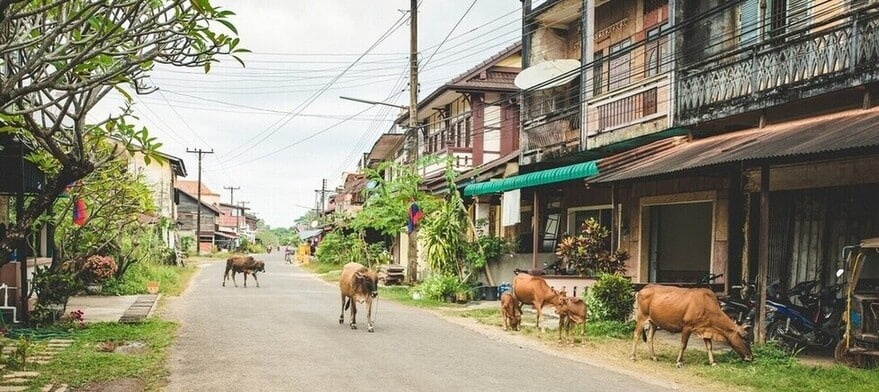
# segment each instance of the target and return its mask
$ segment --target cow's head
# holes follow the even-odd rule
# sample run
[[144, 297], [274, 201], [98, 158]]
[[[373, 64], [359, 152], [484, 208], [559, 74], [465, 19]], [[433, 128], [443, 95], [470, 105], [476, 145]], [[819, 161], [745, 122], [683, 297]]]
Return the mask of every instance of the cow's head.
[[357, 285], [358, 285], [367, 291], [371, 297], [375, 298], [378, 294], [378, 276], [376, 272], [367, 269], [362, 271], [357, 271], [354, 276]]
[[265, 264], [264, 262], [260, 260], [256, 260], [254, 264], [254, 272], [265, 272]]
[[733, 333], [728, 336], [728, 342], [732, 349], [745, 361], [750, 362], [753, 358], [751, 350], [751, 344], [749, 338], [748, 338], [750, 326], [735, 325]]

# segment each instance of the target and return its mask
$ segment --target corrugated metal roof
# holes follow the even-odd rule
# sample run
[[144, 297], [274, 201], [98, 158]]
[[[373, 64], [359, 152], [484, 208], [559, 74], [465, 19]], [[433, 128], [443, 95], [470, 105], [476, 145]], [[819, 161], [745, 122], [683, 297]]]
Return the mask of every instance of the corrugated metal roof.
[[825, 115], [794, 121], [688, 141], [682, 137], [671, 138], [603, 159], [599, 165], [602, 173], [588, 182], [608, 182], [671, 173], [718, 164], [802, 155], [842, 151], [852, 149], [879, 146], [879, 107], [867, 110], [855, 110]]

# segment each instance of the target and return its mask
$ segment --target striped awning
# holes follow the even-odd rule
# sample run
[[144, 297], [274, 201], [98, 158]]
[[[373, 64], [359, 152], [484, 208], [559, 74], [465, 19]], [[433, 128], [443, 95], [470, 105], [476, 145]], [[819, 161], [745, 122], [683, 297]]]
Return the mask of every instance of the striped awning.
[[597, 175], [599, 173], [596, 161], [589, 161], [571, 165], [529, 173], [497, 180], [470, 184], [465, 187], [463, 192], [464, 196], [472, 196], [495, 193], [499, 193], [517, 189], [573, 180], [581, 179]]

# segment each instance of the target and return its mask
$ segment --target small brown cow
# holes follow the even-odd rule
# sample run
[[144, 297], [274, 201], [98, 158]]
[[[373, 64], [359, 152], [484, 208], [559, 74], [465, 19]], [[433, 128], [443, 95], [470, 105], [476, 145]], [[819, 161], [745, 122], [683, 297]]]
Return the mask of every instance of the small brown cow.
[[656, 360], [653, 345], [654, 335], [657, 327], [670, 332], [681, 333], [681, 345], [676, 364], [679, 368], [683, 366], [683, 353], [686, 348], [690, 336], [693, 332], [702, 337], [708, 353], [709, 363], [716, 366], [712, 350], [712, 340], [725, 342], [746, 361], [752, 361], [750, 343], [747, 339], [747, 328], [737, 324], [723, 312], [715, 294], [711, 290], [702, 288], [685, 288], [657, 285], [647, 285], [637, 293], [636, 321], [631, 359], [635, 361], [635, 354], [638, 341], [645, 333], [651, 359]]
[[519, 302], [510, 291], [505, 291], [501, 296], [500, 301], [502, 313], [504, 320], [504, 331], [511, 329], [518, 331], [521, 320], [521, 311], [519, 307]]
[[231, 272], [231, 277], [235, 286], [238, 287], [234, 276], [238, 273], [244, 273], [244, 286], [246, 289], [247, 276], [252, 275], [258, 287], [260, 286], [256, 274], [258, 272], [265, 272], [265, 266], [264, 261], [256, 260], [251, 256], [236, 255], [229, 258], [226, 265], [222, 286], [225, 287], [226, 280], [228, 280]]
[[571, 342], [570, 335], [572, 327], [575, 328], [574, 334], [578, 334], [576, 329], [579, 325], [582, 334], [585, 334], [585, 325], [587, 314], [587, 304], [580, 298], [574, 297], [562, 296], [556, 309], [556, 312], [559, 316], [559, 342], [562, 342], [562, 332], [565, 331], [565, 342]]
[[547, 303], [558, 307], [559, 293], [550, 287], [543, 278], [518, 271], [512, 282], [513, 294], [520, 303], [519, 310], [521, 315], [521, 309], [524, 304], [528, 304], [533, 306], [537, 313], [537, 320], [536, 325], [540, 333], [540, 323], [542, 316], [542, 309]]
[[371, 315], [372, 305], [373, 299], [377, 297], [378, 293], [378, 277], [377, 273], [358, 263], [351, 262], [344, 265], [339, 282], [341, 294], [342, 305], [342, 309], [339, 320], [339, 324], [344, 324], [344, 312], [350, 305], [351, 311], [351, 329], [357, 329], [356, 322], [356, 302], [366, 302], [368, 327], [368, 332], [374, 332], [374, 327]]

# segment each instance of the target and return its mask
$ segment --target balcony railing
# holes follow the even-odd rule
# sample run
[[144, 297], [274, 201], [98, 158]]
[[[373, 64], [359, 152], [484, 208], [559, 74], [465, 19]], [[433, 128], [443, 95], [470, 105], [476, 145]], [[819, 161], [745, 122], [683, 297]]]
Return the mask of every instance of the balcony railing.
[[879, 80], [879, 13], [866, 13], [842, 16], [808, 28], [817, 32], [798, 37], [803, 32], [794, 32], [774, 40], [712, 59], [697, 66], [682, 70], [678, 78], [676, 114], [676, 124], [689, 125], [705, 119], [727, 116], [764, 108], [785, 102], [793, 91], [800, 97], [813, 96]]
[[523, 147], [523, 151], [528, 151], [542, 149], [569, 144], [579, 141], [580, 131], [580, 111], [575, 108], [563, 112], [545, 116], [538, 118], [526, 120], [523, 127], [523, 139], [521, 143]]

